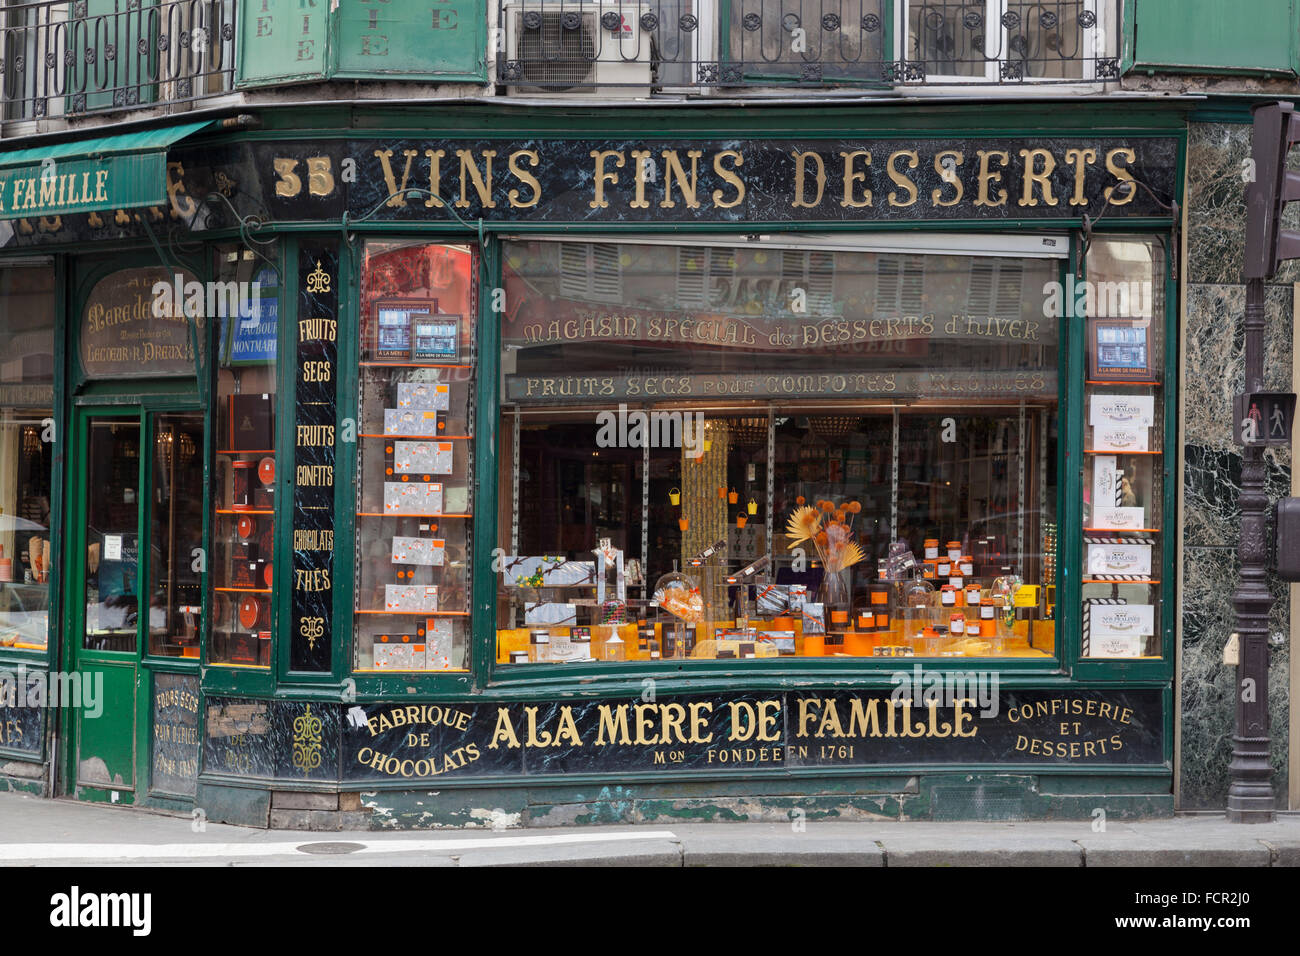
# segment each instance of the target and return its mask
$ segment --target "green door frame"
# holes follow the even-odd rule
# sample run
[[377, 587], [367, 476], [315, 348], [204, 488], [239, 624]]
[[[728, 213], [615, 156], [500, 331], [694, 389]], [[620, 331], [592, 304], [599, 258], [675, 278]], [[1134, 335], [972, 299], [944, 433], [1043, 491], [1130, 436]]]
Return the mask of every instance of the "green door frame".
[[[158, 415], [176, 412], [205, 412], [192, 383], [186, 391], [142, 394], [114, 386], [115, 395], [99, 395], [78, 404], [72, 411], [72, 449], [68, 459], [69, 519], [62, 560], [66, 569], [63, 588], [64, 614], [63, 667], [69, 673], [76, 672], [84, 661], [120, 667], [129, 661], [134, 670], [131, 742], [135, 779], [120, 788], [78, 785], [77, 766], [81, 735], [79, 722], [66, 701], [61, 708], [61, 724], [66, 730], [59, 792], [93, 801], [112, 800], [112, 791], [119, 793], [116, 802], [127, 804], [158, 803], [172, 807], [176, 800], [150, 798], [153, 731], [151, 720], [152, 674], [156, 669], [198, 675], [199, 661], [152, 657], [148, 652], [147, 613], [149, 584], [152, 572], [148, 506], [152, 500], [154, 453], [152, 437]], [[141, 430], [137, 485], [137, 558], [136, 581], [138, 604], [136, 644], [134, 653], [87, 651], [82, 648], [86, 611], [84, 598], [88, 495], [86, 462], [90, 419], [111, 416], [136, 420]], [[205, 633], [206, 619], [200, 621], [200, 633]]]
[[[145, 446], [143, 416], [138, 413], [133, 416], [127, 407], [86, 406], [75, 409], [72, 426], [73, 445], [71, 479], [69, 534], [65, 538], [64, 566], [70, 572], [64, 575], [66, 672], [84, 674], [90, 671], [88, 665], [99, 665], [98, 669], [130, 667], [132, 696], [130, 724], [130, 779], [123, 777], [121, 786], [81, 787], [78, 774], [83, 733], [82, 720], [69, 701], [61, 701], [67, 730], [65, 751], [67, 792], [90, 800], [133, 803], [139, 778], [140, 750], [136, 736], [136, 715], [141, 701], [139, 665], [140, 640], [140, 605], [137, 601], [136, 639], [134, 651], [90, 651], [83, 647], [87, 614], [85, 600], [89, 496], [92, 492], [85, 464], [89, 454], [90, 422], [95, 419], [113, 417], [135, 421], [141, 430], [140, 453], [137, 462], [137, 498], [135, 586], [138, 600], [143, 564], [142, 504], [145, 475]], [[106, 709], [99, 718], [122, 719]]]

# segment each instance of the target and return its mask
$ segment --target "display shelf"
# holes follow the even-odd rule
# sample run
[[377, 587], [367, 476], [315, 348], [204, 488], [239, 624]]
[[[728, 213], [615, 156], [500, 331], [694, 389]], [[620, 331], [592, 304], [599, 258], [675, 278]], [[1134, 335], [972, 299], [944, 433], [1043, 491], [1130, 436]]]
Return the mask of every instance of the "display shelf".
[[1094, 578], [1085, 577], [1081, 579], [1081, 583], [1087, 585], [1157, 585], [1162, 582], [1158, 579], [1128, 579]]
[[1162, 450], [1148, 451], [1127, 451], [1100, 449], [1084, 449], [1084, 454], [1094, 454], [1105, 455], [1126, 456], [1147, 455], [1152, 456], [1164, 454]]
[[381, 668], [367, 667], [367, 668], [354, 668], [354, 673], [375, 674], [404, 674], [415, 675], [451, 673], [464, 674], [470, 672], [465, 668], [447, 668], [429, 669], [407, 668]]
[[375, 512], [357, 512], [356, 517], [385, 517], [392, 518], [403, 517], [426, 518], [472, 518], [472, 513], [411, 513]]
[[[356, 520], [353, 566], [355, 605], [388, 603], [385, 588], [411, 586], [437, 588], [443, 610], [421, 611], [355, 606], [351, 670], [368, 674], [415, 674], [440, 672], [467, 661], [470, 611], [444, 609], [470, 606], [470, 525], [442, 526], [442, 519], [472, 519], [474, 486], [472, 445], [476, 388], [474, 282], [476, 255], [470, 247], [405, 239], [368, 241], [361, 272], [360, 380], [354, 514], [357, 519], [396, 519], [393, 524]], [[434, 263], [453, 279], [432, 293], [418, 277], [435, 275]], [[392, 644], [382, 628], [409, 630], [411, 639]], [[368, 509], [448, 507], [465, 510], [440, 511]], [[428, 666], [422, 666], [426, 650], [410, 658], [413, 646], [427, 646]]]
[[1163, 382], [1159, 380], [1140, 380], [1118, 381], [1086, 380], [1084, 385], [1094, 385], [1108, 387], [1116, 387], [1139, 386], [1143, 387], [1158, 386], [1162, 386]]
[[381, 609], [358, 609], [354, 612], [358, 614], [394, 616], [407, 616], [430, 617], [442, 616], [451, 617], [468, 617], [470, 612], [466, 611], [443, 610], [439, 611], [392, 611]]
[[358, 363], [362, 367], [395, 368], [427, 368], [464, 369], [468, 370], [474, 367], [469, 364], [443, 364], [366, 361], [362, 361]]
[[264, 589], [250, 588], [226, 587], [214, 587], [214, 591], [221, 592], [258, 594], [272, 594], [272, 589], [268, 588]]
[[274, 510], [248, 509], [216, 509], [216, 514], [221, 515], [274, 515]]
[[363, 433], [358, 437], [372, 439], [381, 439], [411, 441], [416, 440], [430, 441], [465, 440], [472, 440], [472, 435], [420, 435]]
[[217, 450], [215, 454], [228, 456], [247, 455], [259, 455], [266, 456], [275, 454], [274, 449], [258, 449], [256, 450]]
[[1121, 528], [1089, 527], [1085, 526], [1082, 530], [1084, 535], [1091, 533], [1100, 533], [1126, 535], [1139, 534], [1157, 534], [1161, 533], [1161, 529], [1148, 528]]

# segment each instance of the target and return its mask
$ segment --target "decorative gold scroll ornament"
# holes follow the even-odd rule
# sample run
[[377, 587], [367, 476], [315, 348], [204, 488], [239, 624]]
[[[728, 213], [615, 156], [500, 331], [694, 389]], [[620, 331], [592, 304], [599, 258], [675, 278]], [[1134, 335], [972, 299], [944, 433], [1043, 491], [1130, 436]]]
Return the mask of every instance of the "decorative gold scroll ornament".
[[317, 260], [315, 270], [308, 274], [307, 281], [307, 291], [310, 293], [327, 293], [331, 291], [331, 278], [323, 269], [320, 261]]
[[294, 719], [293, 726], [294, 733], [293, 746], [293, 765], [306, 776], [321, 765], [322, 735], [323, 723], [319, 717], [312, 713], [311, 705], [307, 704], [303, 714]]

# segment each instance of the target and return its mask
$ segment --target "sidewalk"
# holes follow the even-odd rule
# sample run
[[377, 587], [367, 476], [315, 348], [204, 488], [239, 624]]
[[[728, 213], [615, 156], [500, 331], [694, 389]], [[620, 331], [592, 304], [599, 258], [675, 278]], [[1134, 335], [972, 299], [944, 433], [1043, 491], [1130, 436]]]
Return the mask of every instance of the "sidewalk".
[[357, 865], [490, 866], [545, 865], [722, 866], [1016, 866], [1111, 867], [1115, 866], [1224, 867], [1300, 866], [1300, 814], [1282, 815], [1275, 824], [1231, 825], [1220, 816], [1197, 815], [1145, 822], [1110, 822], [1098, 833], [1092, 821], [1037, 823], [810, 823], [801, 831], [792, 824], [726, 823], [655, 826], [606, 826], [502, 830], [372, 831], [313, 833], [243, 828], [136, 810], [0, 793], [0, 865]]

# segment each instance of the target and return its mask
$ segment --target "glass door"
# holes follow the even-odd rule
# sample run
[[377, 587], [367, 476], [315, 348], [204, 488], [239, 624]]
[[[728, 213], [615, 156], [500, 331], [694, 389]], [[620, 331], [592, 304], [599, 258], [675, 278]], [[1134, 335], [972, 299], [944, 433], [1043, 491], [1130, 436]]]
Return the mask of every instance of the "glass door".
[[76, 423], [74, 514], [69, 588], [74, 674], [92, 692], [71, 703], [75, 729], [72, 775], [76, 797], [129, 804], [136, 799], [138, 762], [149, 746], [147, 727], [151, 680], [141, 668], [142, 657], [198, 659], [201, 629], [204, 416], [201, 411], [148, 410], [137, 408], [79, 410]]
[[150, 525], [148, 651], [149, 655], [198, 659], [203, 558], [203, 414], [198, 411], [158, 413], [150, 416], [153, 453], [149, 509]]
[[[75, 727], [74, 794], [86, 799], [133, 803], [136, 780], [135, 714], [140, 637], [140, 509], [142, 425], [138, 410], [115, 412], [83, 411], [78, 415], [76, 457], [82, 465], [72, 473], [79, 476], [73, 520], [68, 527], [74, 529], [69, 583], [74, 675], [93, 692], [73, 702], [72, 717]], [[83, 706], [95, 697], [98, 706]]]

